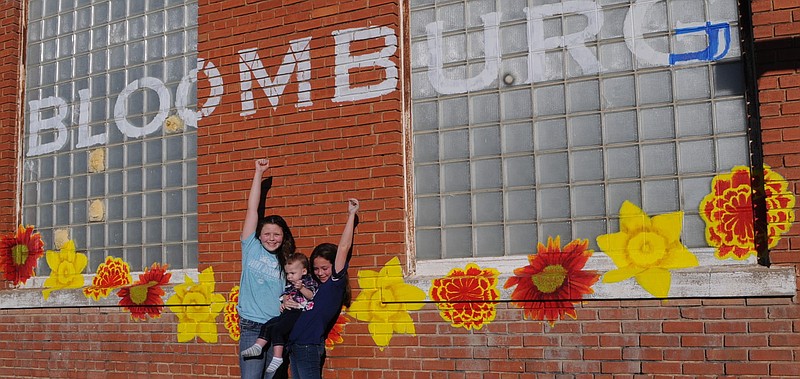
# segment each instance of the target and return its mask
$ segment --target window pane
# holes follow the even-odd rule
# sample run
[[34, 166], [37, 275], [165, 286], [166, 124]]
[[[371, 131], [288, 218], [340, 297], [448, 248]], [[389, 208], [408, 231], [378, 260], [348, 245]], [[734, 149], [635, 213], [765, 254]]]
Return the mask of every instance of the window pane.
[[[417, 0], [410, 3], [411, 104], [416, 226], [426, 233], [416, 232], [418, 255], [430, 259], [527, 254], [535, 251], [536, 242], [552, 237], [588, 239], [594, 248], [597, 235], [619, 231], [619, 208], [626, 200], [654, 215], [682, 211], [686, 218], [682, 239], [703, 247], [705, 225], [696, 217], [701, 200], [710, 192], [709, 180], [737, 165], [749, 165], [747, 119], [736, 0], [667, 0], [636, 3], [642, 13], [630, 18], [630, 0], [599, 0], [588, 17], [561, 1], [447, 1]], [[432, 51], [426, 28], [442, 22], [441, 51]], [[712, 41], [704, 26], [713, 24], [730, 32], [730, 41], [725, 37]], [[485, 38], [497, 38], [499, 60], [490, 55]], [[484, 21], [490, 14], [500, 21], [497, 29], [485, 28]], [[439, 75], [450, 84], [432, 83], [431, 75]], [[429, 62], [444, 62], [434, 72]], [[441, 205], [432, 205], [441, 195]]]
[[[185, 262], [196, 262], [197, 215], [196, 196], [196, 130], [190, 128], [167, 138], [160, 124], [151, 125], [164, 107], [169, 114], [175, 114], [175, 88], [196, 64], [197, 5], [195, 0], [177, 3], [134, 1], [102, 1], [32, 1], [29, 9], [26, 71], [30, 73], [26, 88], [22, 210], [25, 222], [33, 225], [46, 237], [45, 244], [52, 247], [54, 230], [67, 230], [77, 249], [88, 253], [89, 263], [84, 274], [94, 273], [107, 254], [127, 258], [135, 271], [155, 262], [166, 263], [158, 245], [170, 238], [180, 242], [172, 246], [171, 268], [182, 269]], [[66, 133], [47, 126], [49, 119], [62, 119]], [[161, 104], [156, 92], [171, 92], [170, 104]], [[188, 107], [195, 107], [196, 89], [190, 88]], [[160, 218], [165, 212], [173, 216], [163, 226]], [[162, 208], [162, 195], [167, 197], [166, 208]], [[149, 83], [141, 80], [148, 76], [153, 77]], [[170, 187], [168, 194], [164, 195], [165, 185]], [[90, 203], [104, 206], [90, 208]]]

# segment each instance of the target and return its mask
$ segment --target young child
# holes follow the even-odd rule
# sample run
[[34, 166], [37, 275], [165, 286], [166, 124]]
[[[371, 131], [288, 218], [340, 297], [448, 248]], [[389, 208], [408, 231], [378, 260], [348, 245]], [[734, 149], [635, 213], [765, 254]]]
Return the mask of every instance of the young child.
[[274, 356], [267, 369], [268, 373], [274, 372], [283, 362], [283, 351], [290, 332], [302, 312], [313, 308], [313, 299], [319, 285], [308, 273], [309, 263], [308, 258], [304, 255], [297, 252], [288, 257], [285, 266], [285, 270], [287, 282], [281, 298], [282, 303], [287, 298], [299, 304], [300, 308], [285, 308], [281, 315], [273, 318], [264, 324], [254, 345], [241, 352], [242, 357], [252, 357], [259, 356], [266, 345], [272, 343], [274, 352]]

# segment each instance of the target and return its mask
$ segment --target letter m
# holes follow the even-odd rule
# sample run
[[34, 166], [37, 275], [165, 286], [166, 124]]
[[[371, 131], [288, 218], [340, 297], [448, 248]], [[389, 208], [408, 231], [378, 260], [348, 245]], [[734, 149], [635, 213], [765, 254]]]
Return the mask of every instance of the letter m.
[[311, 72], [309, 45], [311, 37], [290, 41], [289, 49], [284, 57], [276, 75], [272, 79], [263, 66], [255, 48], [239, 50], [239, 62], [242, 111], [240, 115], [245, 116], [255, 113], [254, 98], [252, 91], [252, 84], [254, 79], [264, 92], [273, 108], [277, 107], [280, 98], [293, 72], [295, 72], [298, 85], [298, 99], [296, 107], [305, 107], [313, 105], [310, 98], [311, 90], [310, 80]]

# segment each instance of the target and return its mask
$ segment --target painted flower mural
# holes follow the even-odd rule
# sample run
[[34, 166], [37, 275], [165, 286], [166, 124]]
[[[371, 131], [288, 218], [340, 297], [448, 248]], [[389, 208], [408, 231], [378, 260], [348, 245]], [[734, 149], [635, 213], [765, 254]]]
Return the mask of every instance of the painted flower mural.
[[237, 341], [240, 339], [241, 332], [239, 323], [240, 319], [237, 309], [239, 296], [240, 286], [235, 286], [229, 291], [227, 302], [223, 310], [224, 318], [224, 325], [232, 340]]
[[121, 288], [116, 294], [121, 298], [118, 304], [131, 313], [131, 319], [136, 320], [145, 320], [148, 316], [151, 318], [159, 318], [163, 309], [164, 303], [162, 296], [164, 296], [165, 292], [162, 286], [168, 284], [172, 274], [166, 272], [168, 265], [161, 265], [155, 262], [151, 267], [147, 268], [144, 273], [139, 275], [139, 280], [131, 285]]
[[697, 258], [679, 241], [683, 223], [683, 212], [679, 211], [655, 216], [651, 218], [638, 207], [626, 200], [620, 208], [620, 232], [597, 236], [597, 243], [601, 250], [610, 257], [617, 268], [606, 273], [603, 277], [604, 283], [616, 283], [633, 277], [645, 290], [656, 297], [663, 298], [668, 296], [671, 284], [671, 270], [693, 267], [699, 264]]
[[335, 344], [341, 343], [344, 341], [343, 334], [344, 326], [349, 320], [344, 313], [346, 307], [342, 307], [342, 312], [338, 317], [336, 322], [328, 334], [325, 341], [325, 346], [327, 350], [332, 350]]
[[58, 252], [50, 250], [46, 251], [46, 260], [51, 270], [50, 276], [45, 280], [44, 285], [45, 289], [42, 292], [45, 301], [49, 298], [51, 291], [55, 290], [73, 288], [81, 288], [84, 284], [83, 271], [86, 267], [88, 263], [88, 259], [86, 255], [76, 251], [73, 240], [67, 240]]
[[105, 262], [99, 265], [95, 275], [92, 280], [92, 284], [84, 288], [83, 292], [86, 297], [97, 301], [101, 298], [107, 297], [111, 291], [117, 288], [131, 284], [133, 280], [130, 271], [130, 266], [120, 258], [107, 256]]
[[491, 268], [483, 269], [473, 263], [469, 263], [464, 269], [456, 268], [451, 269], [447, 276], [443, 278], [438, 278], [433, 281], [429, 293], [431, 300], [436, 301], [441, 317], [450, 323], [454, 327], [462, 327], [468, 330], [477, 330], [494, 320], [496, 313], [496, 302], [500, 296], [497, 286], [499, 271]]
[[504, 288], [515, 287], [511, 295], [512, 305], [524, 309], [524, 317], [548, 322], [551, 326], [566, 316], [576, 319], [577, 314], [573, 306], [585, 295], [595, 293], [591, 287], [599, 280], [600, 275], [591, 270], [584, 270], [585, 265], [594, 252], [588, 248], [588, 240], [573, 240], [562, 248], [560, 244], [560, 237], [548, 238], [547, 245], [539, 243], [537, 249], [537, 253], [528, 256], [529, 265], [514, 270], [514, 276], [507, 279]]
[[0, 241], [0, 263], [5, 279], [12, 282], [14, 286], [26, 283], [29, 278], [35, 275], [34, 269], [36, 268], [38, 260], [44, 255], [43, 242], [39, 233], [34, 231], [34, 227], [30, 225], [26, 226], [20, 225], [16, 232], [3, 237]]
[[358, 280], [361, 291], [350, 308], [350, 315], [359, 320], [370, 323], [368, 328], [373, 340], [381, 350], [388, 345], [394, 333], [415, 335], [415, 326], [408, 312], [421, 309], [426, 296], [422, 290], [412, 285], [405, 283], [399, 259], [393, 256], [379, 272], [368, 270], [362, 270], [358, 272]]
[[178, 316], [178, 342], [188, 342], [196, 337], [208, 343], [216, 343], [218, 339], [217, 331], [216, 318], [222, 311], [226, 304], [224, 296], [214, 293], [216, 283], [212, 267], [208, 267], [199, 274], [197, 284], [187, 275], [183, 284], [175, 286], [175, 294], [166, 301], [170, 310]]
[[[700, 204], [700, 214], [706, 225], [705, 235], [708, 243], [715, 248], [715, 256], [719, 259], [731, 259], [743, 260], [756, 254], [751, 192], [752, 194], [750, 171], [749, 167], [735, 166], [730, 173], [720, 174], [713, 178], [711, 186], [712, 191], [704, 197]], [[768, 248], [775, 247], [784, 233], [788, 232], [795, 219], [794, 208], [796, 200], [786, 180], [779, 174], [765, 166], [764, 171], [768, 232]]]

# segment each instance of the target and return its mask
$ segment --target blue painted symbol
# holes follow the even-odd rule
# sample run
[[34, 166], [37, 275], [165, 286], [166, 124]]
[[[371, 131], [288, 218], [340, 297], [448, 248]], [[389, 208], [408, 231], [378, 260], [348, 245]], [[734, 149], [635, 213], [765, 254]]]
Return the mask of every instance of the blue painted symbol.
[[[676, 35], [705, 32], [708, 37], [709, 41], [708, 47], [703, 50], [694, 52], [674, 54], [669, 55], [670, 66], [676, 64], [677, 62], [699, 60], [700, 61], [715, 61], [724, 57], [729, 51], [731, 40], [730, 29], [730, 25], [726, 23], [713, 24], [707, 21], [703, 26], [675, 29]], [[724, 39], [724, 49], [720, 50], [720, 39]]]

